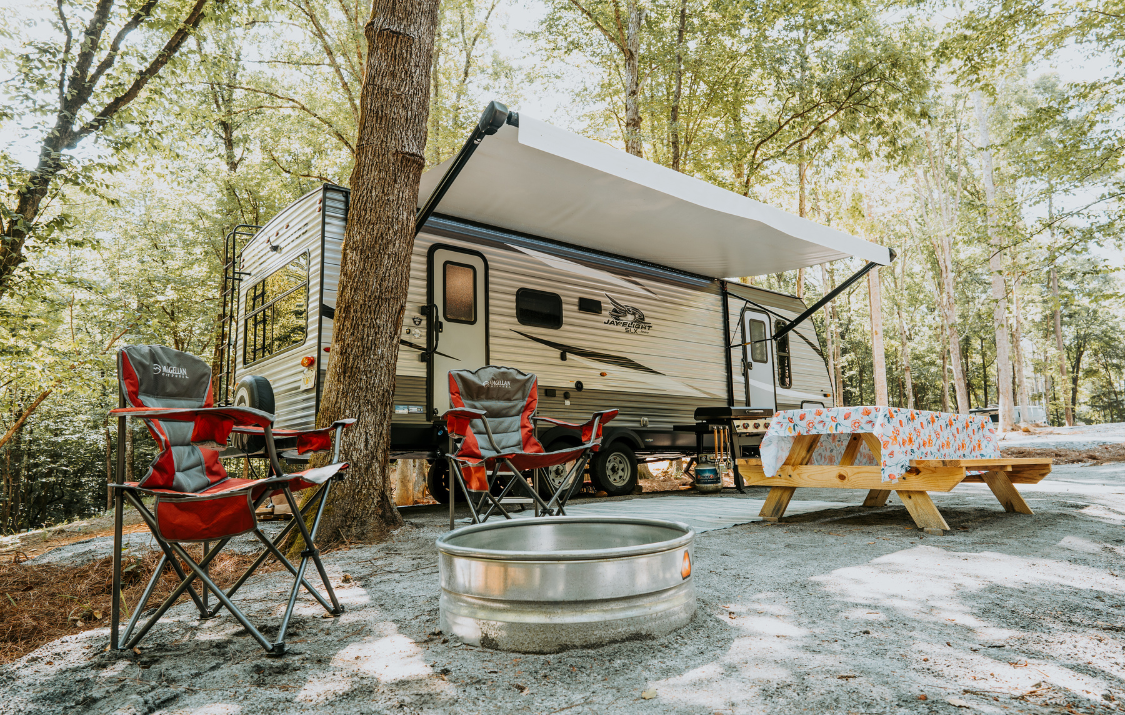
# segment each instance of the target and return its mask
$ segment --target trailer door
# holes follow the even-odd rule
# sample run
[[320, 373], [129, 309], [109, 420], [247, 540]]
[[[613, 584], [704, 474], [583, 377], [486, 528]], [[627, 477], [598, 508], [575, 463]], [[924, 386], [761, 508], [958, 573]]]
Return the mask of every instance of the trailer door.
[[448, 372], [455, 369], [475, 370], [488, 364], [488, 336], [487, 263], [481, 253], [442, 246], [431, 250], [428, 271], [430, 295], [432, 307], [429, 323], [428, 348], [432, 352], [429, 367], [430, 401], [429, 410], [432, 419], [449, 410]]
[[743, 312], [742, 323], [743, 346], [742, 365], [746, 396], [746, 403], [750, 408], [776, 410], [776, 395], [775, 391], [772, 340], [772, 328], [769, 316], [765, 313], [747, 309]]

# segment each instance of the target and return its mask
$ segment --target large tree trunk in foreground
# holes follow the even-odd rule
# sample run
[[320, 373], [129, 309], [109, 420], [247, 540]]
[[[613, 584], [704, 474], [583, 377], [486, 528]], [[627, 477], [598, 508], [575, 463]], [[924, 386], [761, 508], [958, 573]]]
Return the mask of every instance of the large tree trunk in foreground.
[[1003, 239], [997, 226], [996, 205], [996, 192], [994, 182], [992, 153], [985, 106], [981, 92], [977, 90], [974, 94], [975, 107], [982, 148], [982, 170], [986, 199], [986, 222], [991, 248], [989, 267], [991, 275], [991, 290], [993, 301], [993, 315], [996, 350], [999, 416], [999, 428], [1001, 432], [1011, 431], [1014, 422], [1012, 376], [1010, 357], [1010, 343], [1007, 316], [1007, 290], [1003, 264], [1004, 260]]
[[402, 523], [392, 498], [389, 464], [390, 429], [399, 339], [407, 294], [420, 175], [423, 171], [429, 103], [429, 72], [439, 0], [375, 0], [365, 31], [369, 51], [362, 90], [355, 166], [351, 178], [351, 202], [340, 271], [339, 294], [326, 384], [317, 424], [325, 427], [335, 420], [352, 416], [358, 421], [343, 433], [343, 458], [351, 464], [344, 482], [333, 488], [319, 535], [321, 543], [379, 539]]

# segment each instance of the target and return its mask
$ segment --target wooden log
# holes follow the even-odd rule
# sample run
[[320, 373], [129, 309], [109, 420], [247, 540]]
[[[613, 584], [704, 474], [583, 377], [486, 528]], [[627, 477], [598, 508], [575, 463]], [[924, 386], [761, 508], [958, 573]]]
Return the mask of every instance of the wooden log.
[[1031, 515], [1032, 511], [1004, 472], [996, 471], [990, 471], [980, 475], [1007, 512], [1016, 512]]
[[926, 533], [940, 535], [950, 528], [938, 510], [928, 493], [921, 491], [897, 491], [900, 497], [917, 526]]

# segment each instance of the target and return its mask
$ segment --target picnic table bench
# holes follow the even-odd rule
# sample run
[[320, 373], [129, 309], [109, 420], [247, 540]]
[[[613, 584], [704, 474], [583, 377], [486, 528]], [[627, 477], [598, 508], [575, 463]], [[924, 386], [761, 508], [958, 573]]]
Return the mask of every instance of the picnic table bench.
[[961, 483], [986, 483], [1006, 511], [1033, 514], [1014, 484], [1036, 484], [1051, 472], [1052, 459], [1001, 457], [991, 423], [984, 418], [881, 407], [861, 407], [787, 411], [776, 414], [762, 444], [763, 459], [738, 459], [738, 466], [746, 484], [772, 487], [759, 514], [767, 521], [779, 521], [797, 488], [838, 488], [867, 490], [864, 507], [882, 507], [892, 491], [897, 492], [917, 526], [927, 533], [941, 534], [950, 529], [928, 492], [948, 492]]

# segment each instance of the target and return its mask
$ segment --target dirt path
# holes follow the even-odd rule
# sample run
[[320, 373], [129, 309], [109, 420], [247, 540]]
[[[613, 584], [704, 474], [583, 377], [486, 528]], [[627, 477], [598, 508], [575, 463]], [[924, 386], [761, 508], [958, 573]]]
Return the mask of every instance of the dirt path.
[[[935, 538], [914, 530], [900, 502], [874, 511], [860, 508], [855, 494], [813, 489], [795, 498], [841, 502], [842, 508], [803, 514], [780, 526], [757, 522], [698, 535], [695, 572], [700, 607], [693, 623], [661, 642], [634, 642], [547, 656], [522, 656], [464, 647], [436, 633], [439, 595], [433, 539], [443, 532], [441, 512], [414, 514], [389, 543], [328, 553], [326, 567], [349, 611], [337, 619], [323, 619], [306, 598], [291, 631], [289, 656], [269, 660], [229, 616], [199, 623], [185, 605], [173, 608], [174, 620], [157, 625], [138, 653], [105, 654], [106, 628], [59, 639], [0, 670], [0, 713], [237, 713], [241, 715], [296, 713], [699, 713], [994, 713], [1121, 712], [1125, 691], [1125, 466], [1062, 467], [1046, 481], [1023, 492], [1036, 515], [1005, 514], [982, 484], [934, 497], [954, 532]], [[283, 573], [254, 578], [242, 600], [256, 621], [275, 624], [282, 607]]]

